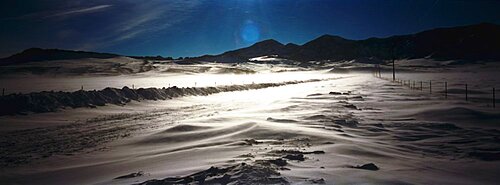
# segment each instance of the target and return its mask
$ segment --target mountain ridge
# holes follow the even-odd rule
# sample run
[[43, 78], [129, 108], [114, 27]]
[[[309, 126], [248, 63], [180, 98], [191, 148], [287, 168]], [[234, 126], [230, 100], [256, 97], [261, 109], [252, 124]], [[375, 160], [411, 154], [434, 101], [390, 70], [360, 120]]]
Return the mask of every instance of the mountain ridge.
[[438, 60], [467, 60], [471, 61], [484, 60], [500, 60], [500, 40], [500, 25], [489, 23], [482, 23], [472, 25], [442, 28], [436, 28], [412, 34], [398, 35], [382, 38], [373, 37], [361, 40], [353, 40], [334, 35], [325, 34], [301, 45], [295, 45], [294, 47], [286, 48], [279, 46], [273, 49], [268, 48], [265, 50], [253, 50], [258, 43], [248, 47], [230, 51], [217, 55], [207, 55], [200, 57], [191, 58], [191, 60], [197, 60], [213, 62], [245, 62], [250, 58], [268, 55], [277, 55], [282, 58], [299, 61], [320, 60], [340, 61], [341, 60], [351, 60], [359, 58], [376, 58], [382, 60], [411, 58], [430, 58]]
[[[205, 55], [197, 57], [188, 57], [186, 61], [217, 62], [227, 63], [246, 62], [253, 58], [263, 56], [276, 55], [281, 58], [298, 61], [325, 60], [332, 61], [352, 60], [362, 58], [374, 58], [380, 60], [423, 58], [430, 58], [438, 60], [461, 60], [468, 61], [489, 60], [500, 61], [500, 29], [500, 25], [489, 23], [482, 23], [471, 25], [431, 29], [412, 34], [398, 35], [383, 38], [373, 37], [361, 40], [352, 40], [335, 35], [325, 34], [318, 37], [301, 45], [290, 43], [284, 44], [273, 39], [268, 39], [255, 43], [251, 46], [229, 51], [216, 55]], [[31, 48], [6, 58], [0, 59], [0, 65], [6, 65], [40, 61], [89, 58], [111, 58], [121, 56], [116, 54], [52, 49]], [[156, 58], [160, 60], [168, 58], [144, 56], [131, 58], [146, 59]]]
[[73, 59], [96, 58], [105, 59], [110, 58], [119, 57], [120, 55], [108, 53], [103, 53], [83, 51], [79, 51], [56, 49], [29, 48], [21, 52], [5, 58], [0, 59], [0, 65], [4, 65], [19, 64], [31, 62], [36, 62], [52, 60], [65, 60]]

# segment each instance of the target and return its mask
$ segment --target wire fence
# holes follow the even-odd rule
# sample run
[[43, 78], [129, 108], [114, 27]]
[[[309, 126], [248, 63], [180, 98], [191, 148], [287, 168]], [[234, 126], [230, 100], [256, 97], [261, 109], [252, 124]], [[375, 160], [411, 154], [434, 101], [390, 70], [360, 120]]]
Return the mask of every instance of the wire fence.
[[387, 78], [383, 76], [379, 68], [376, 67], [373, 73], [375, 77], [389, 81], [407, 87], [412, 90], [419, 91], [433, 95], [442, 97], [444, 99], [462, 99], [466, 102], [481, 103], [485, 104], [489, 107], [496, 108], [496, 104], [500, 102], [496, 99], [497, 89], [494, 87], [486, 87], [480, 84], [470, 84], [466, 83], [430, 80], [425, 81], [416, 79]]
[[[473, 85], [466, 83], [460, 83], [454, 82], [449, 84], [448, 81], [436, 81], [430, 80], [426, 81], [414, 79], [407, 79], [395, 78], [395, 76], [392, 78], [387, 78], [382, 76], [381, 70], [379, 66], [375, 66], [373, 71], [373, 75], [378, 78], [393, 82], [402, 86], [406, 86], [412, 90], [424, 92], [428, 92], [430, 94], [443, 97], [444, 99], [453, 98], [462, 98], [467, 102], [484, 103], [488, 106], [495, 108], [497, 103], [496, 95], [497, 93], [495, 87], [485, 87], [477, 84]], [[5, 88], [2, 88], [2, 96], [5, 96]], [[196, 87], [198, 83], [194, 82], [194, 86]], [[82, 84], [81, 89], [82, 91], [84, 88]], [[132, 88], [135, 89], [135, 85], [132, 85]], [[217, 85], [216, 81], [214, 85]]]
[[[131, 84], [130, 88], [134, 89], [139, 88], [161, 88], [180, 87], [178, 88], [187, 87], [209, 87], [211, 83], [200, 83], [196, 82], [186, 83], [179, 82], [177, 83], [167, 83], [168, 86], [159, 87], [152, 85], [154, 86], [146, 86], [138, 87], [134, 84]], [[90, 88], [86, 86], [82, 85], [74, 85], [78, 88], [71, 89], [49, 90], [40, 90], [37, 92], [44, 91], [62, 91], [71, 92], [80, 90], [81, 91], [87, 90], [92, 90], [96, 91], [96, 88]], [[11, 94], [19, 94], [36, 92], [38, 91], [25, 91], [21, 90], [17, 91], [11, 89], [8, 92], [6, 88], [2, 88], [1, 95], [1, 96], [5, 96]], [[254, 84], [257, 82], [253, 81], [243, 81], [239, 83], [237, 81], [235, 82], [231, 81], [229, 82], [223, 83], [219, 83], [220, 86], [229, 85], [235, 85], [239, 84], [243, 85]], [[275, 82], [258, 82], [261, 83], [280, 83], [284, 81], [277, 81]], [[213, 82], [213, 86], [215, 87], [218, 85], [217, 82]], [[122, 87], [112, 86], [112, 88], [122, 88]], [[128, 87], [130, 86], [124, 85], [123, 87]], [[193, 86], [188, 85], [193, 83]], [[100, 89], [107, 88], [105, 87], [104, 87]]]

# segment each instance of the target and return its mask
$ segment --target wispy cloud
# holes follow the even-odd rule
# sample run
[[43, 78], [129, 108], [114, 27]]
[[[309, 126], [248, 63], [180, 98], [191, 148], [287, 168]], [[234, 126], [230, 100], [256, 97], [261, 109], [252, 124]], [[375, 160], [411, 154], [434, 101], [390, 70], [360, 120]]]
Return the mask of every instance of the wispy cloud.
[[103, 10], [104, 9], [111, 7], [113, 5], [98, 5], [96, 6], [90, 7], [77, 9], [61, 12], [51, 15], [44, 17], [46, 18], [57, 17], [73, 15], [77, 14], [90, 13]]
[[105, 5], [100, 5], [88, 7], [84, 7], [76, 8], [69, 10], [51, 10], [36, 12], [26, 14], [12, 17], [1, 18], [0, 21], [17, 20], [33, 20], [42, 19], [62, 17], [66, 17], [74, 15], [78, 15], [97, 12], [104, 10], [113, 6], [114, 5], [107, 4], [103, 4]]
[[[36, 44], [41, 47], [57, 47], [69, 49], [96, 50], [116, 47], [126, 42], [133, 41], [140, 45], [143, 42], [151, 42], [154, 35], [158, 35], [165, 32], [169, 32], [171, 28], [190, 18], [201, 4], [202, 0], [150, 0], [146, 1], [128, 0], [74, 0], [70, 1], [58, 0], [51, 0], [50, 2], [44, 3], [40, 3], [40, 7], [29, 11], [19, 11], [19, 13], [8, 13], [9, 17], [0, 18], [0, 23], [13, 25], [7, 29], [14, 34], [16, 29], [30, 27], [34, 31], [28, 30], [19, 34], [17, 38], [22, 37], [31, 38], [26, 40], [18, 47], [31, 47]], [[17, 39], [4, 37], [3, 39], [13, 43], [20, 43]], [[18, 7], [10, 7], [10, 9], [21, 9], [25, 8], [19, 5]], [[38, 1], [39, 0], [27, 0], [27, 4]], [[44, 35], [39, 37], [33, 36], [36, 34]]]
[[199, 4], [199, 1], [191, 1], [179, 0], [177, 1], [169, 1], [168, 3], [163, 1], [152, 1], [140, 2], [130, 5], [132, 9], [121, 17], [120, 20], [109, 26], [106, 30], [107, 34], [98, 37], [82, 45], [84, 48], [79, 49], [94, 49], [111, 46], [123, 41], [140, 37], [148, 34], [149, 33], [156, 33], [162, 30], [164, 30], [188, 18], [193, 9]]

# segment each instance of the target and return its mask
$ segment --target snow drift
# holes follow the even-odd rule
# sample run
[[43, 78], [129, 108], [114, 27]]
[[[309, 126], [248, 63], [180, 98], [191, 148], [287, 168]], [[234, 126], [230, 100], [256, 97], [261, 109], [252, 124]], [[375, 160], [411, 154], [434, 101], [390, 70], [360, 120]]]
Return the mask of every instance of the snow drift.
[[176, 97], [196, 95], [208, 95], [223, 92], [239, 91], [257, 89], [302, 83], [321, 81], [321, 79], [312, 79], [301, 81], [292, 81], [277, 83], [265, 83], [238, 85], [232, 85], [212, 87], [192, 87], [180, 88], [175, 86], [167, 88], [146, 88], [132, 89], [126, 86], [120, 89], [116, 88], [107, 88], [97, 91], [86, 91], [82, 90], [73, 92], [61, 92], [47, 91], [24, 94], [12, 94], [0, 97], [0, 116], [4, 115], [25, 114], [30, 112], [39, 113], [56, 111], [59, 109], [69, 107], [74, 108], [103, 106], [107, 104], [123, 105], [131, 101], [150, 100], [163, 100]]

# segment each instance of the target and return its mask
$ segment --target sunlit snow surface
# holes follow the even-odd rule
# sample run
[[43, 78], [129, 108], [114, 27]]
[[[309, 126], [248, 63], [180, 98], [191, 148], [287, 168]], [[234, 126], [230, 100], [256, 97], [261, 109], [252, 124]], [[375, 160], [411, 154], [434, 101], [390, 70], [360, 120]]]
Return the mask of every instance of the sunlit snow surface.
[[[16, 80], [11, 80], [13, 89], [24, 92], [46, 90], [79, 90], [81, 84], [87, 89], [101, 89], [108, 86], [117, 87], [133, 85], [137, 87], [198, 86], [275, 82], [314, 79], [326, 79], [322, 81], [255, 90], [223, 93], [207, 96], [191, 96], [162, 101], [133, 102], [125, 106], [108, 106], [95, 109], [67, 109], [60, 112], [2, 117], [0, 143], [6, 147], [0, 154], [2, 164], [0, 180], [7, 183], [58, 184], [129, 184], [170, 177], [184, 176], [216, 166], [220, 167], [277, 158], [276, 151], [286, 150], [309, 151], [324, 151], [326, 154], [307, 154], [304, 161], [288, 160], [287, 170], [277, 170], [289, 183], [308, 184], [322, 178], [326, 184], [496, 184], [499, 170], [500, 136], [498, 122], [500, 117], [499, 108], [493, 109], [488, 99], [489, 88], [500, 84], [492, 69], [479, 74], [469, 68], [435, 72], [414, 72], [410, 69], [397, 75], [399, 79], [425, 81], [448, 81], [450, 92], [448, 99], [438, 92], [444, 89], [436, 83], [432, 94], [426, 90], [412, 89], [387, 80], [376, 78], [369, 72], [352, 72], [332, 73], [330, 68], [304, 71], [300, 68], [259, 64], [252, 64], [237, 67], [251, 70], [256, 73], [221, 73], [220, 69], [236, 67], [222, 64], [197, 64], [189, 66], [171, 66], [164, 69], [177, 69], [176, 73], [147, 72], [143, 74], [112, 76], [32, 79], [35, 83], [29, 88], [20, 85], [14, 86]], [[460, 93], [450, 94], [460, 90], [466, 82], [484, 93], [471, 94], [479, 99], [466, 102]], [[374, 162], [380, 169], [376, 171], [357, 169], [350, 167]], [[114, 180], [113, 178], [143, 170], [147, 175], [134, 178]], [[383, 77], [392, 77], [385, 70]]]

